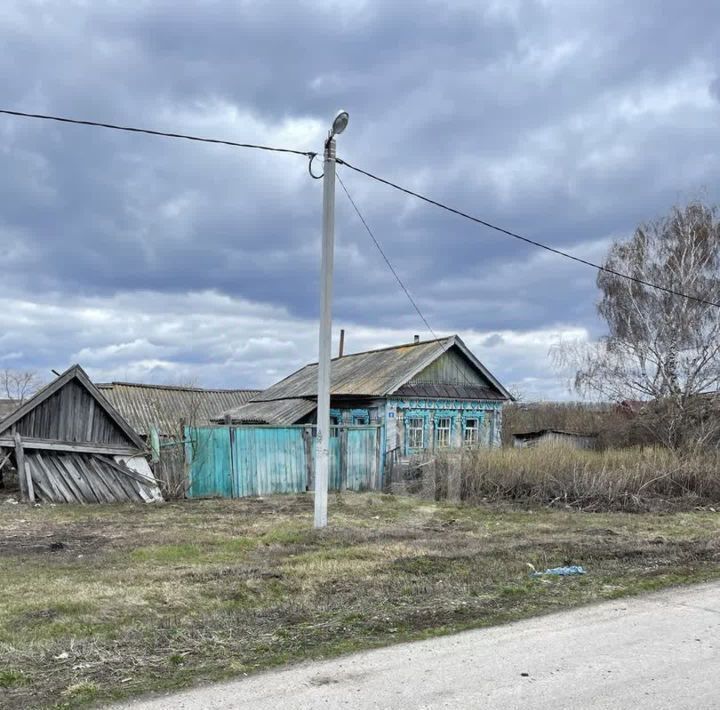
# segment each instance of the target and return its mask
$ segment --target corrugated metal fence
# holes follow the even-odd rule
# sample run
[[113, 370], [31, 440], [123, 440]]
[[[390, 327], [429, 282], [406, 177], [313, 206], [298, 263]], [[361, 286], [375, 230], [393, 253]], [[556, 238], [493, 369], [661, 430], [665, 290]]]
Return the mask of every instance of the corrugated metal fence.
[[[268, 426], [188, 427], [185, 431], [185, 453], [189, 497], [235, 497], [302, 492], [313, 487], [314, 477], [315, 439], [313, 426], [272, 427]], [[353, 490], [382, 489], [381, 427], [377, 425], [334, 427], [330, 441], [330, 462], [329, 485], [331, 490]]]

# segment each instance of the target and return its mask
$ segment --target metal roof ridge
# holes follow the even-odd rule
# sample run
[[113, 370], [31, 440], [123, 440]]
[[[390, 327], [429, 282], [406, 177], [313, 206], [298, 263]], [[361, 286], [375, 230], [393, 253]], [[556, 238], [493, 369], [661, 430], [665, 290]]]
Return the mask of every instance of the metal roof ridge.
[[[357, 352], [344, 354], [343, 356], [331, 358], [332, 363], [333, 362], [357, 356], [398, 349], [408, 347], [414, 347], [420, 345], [427, 345], [433, 343], [439, 343], [457, 337], [456, 335], [452, 335], [416, 342], [408, 342], [390, 346], [386, 346]], [[291, 374], [295, 374], [306, 367], [318, 366], [318, 362], [314, 361], [306, 364]]]
[[257, 388], [214, 388], [196, 387], [177, 385], [166, 385], [146, 383], [137, 383], [121, 381], [112, 381], [114, 382], [95, 383], [95, 386], [102, 389], [108, 389], [117, 386], [134, 387], [152, 389], [161, 389], [177, 391], [200, 392], [220, 392], [225, 393], [248, 392], [255, 392], [259, 393], [264, 390]]

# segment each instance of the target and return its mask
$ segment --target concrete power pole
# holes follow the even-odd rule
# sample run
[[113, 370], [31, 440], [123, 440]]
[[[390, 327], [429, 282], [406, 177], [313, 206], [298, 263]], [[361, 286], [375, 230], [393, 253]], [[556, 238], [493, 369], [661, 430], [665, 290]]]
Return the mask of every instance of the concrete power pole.
[[321, 294], [318, 371], [317, 429], [315, 471], [314, 528], [323, 528], [327, 526], [327, 511], [329, 463], [330, 416], [331, 358], [332, 326], [332, 298], [334, 255], [334, 238], [336, 147], [335, 136], [343, 132], [347, 126], [349, 117], [347, 112], [341, 111], [336, 116], [326, 142], [324, 152], [323, 201], [323, 223], [321, 273]]

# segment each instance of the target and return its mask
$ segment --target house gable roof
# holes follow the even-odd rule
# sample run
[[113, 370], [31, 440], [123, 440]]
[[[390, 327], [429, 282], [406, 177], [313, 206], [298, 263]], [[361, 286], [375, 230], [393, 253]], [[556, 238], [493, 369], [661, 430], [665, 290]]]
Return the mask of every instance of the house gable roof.
[[141, 449], [145, 448], [144, 442], [128, 423], [115, 409], [92, 382], [80, 365], [76, 364], [69, 368], [52, 382], [40, 390], [0, 422], [0, 434], [10, 429], [43, 403], [74, 380], [94, 399], [96, 403], [122, 433], [128, 441], [134, 448]]
[[[357, 396], [380, 397], [395, 393], [451, 348], [456, 348], [487, 384], [487, 394], [494, 392], [494, 399], [511, 400], [512, 396], [472, 353], [457, 335], [445, 338], [401, 345], [347, 355], [331, 360], [331, 395], [336, 396]], [[262, 392], [250, 401], [256, 402], [295, 398], [317, 398], [317, 362], [304, 367]]]
[[[396, 392], [424, 370], [453, 347], [456, 347], [459, 351], [491, 386], [484, 389], [480, 398], [488, 398], [510, 400], [514, 400], [514, 398], [486, 367], [479, 360], [466, 345], [458, 335], [454, 335], [441, 341], [429, 341], [438, 343], [442, 342], [442, 352], [429, 353], [428, 361], [424, 363], [408, 376], [406, 376], [397, 383], [388, 394]], [[493, 388], [496, 392], [492, 392]]]

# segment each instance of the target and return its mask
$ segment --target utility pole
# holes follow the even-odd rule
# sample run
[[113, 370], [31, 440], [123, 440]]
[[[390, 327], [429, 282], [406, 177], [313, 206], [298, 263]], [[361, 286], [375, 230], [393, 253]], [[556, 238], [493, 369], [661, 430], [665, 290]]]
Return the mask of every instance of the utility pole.
[[347, 126], [349, 118], [347, 111], [340, 111], [335, 118], [324, 148], [323, 199], [323, 224], [321, 270], [320, 282], [321, 289], [318, 373], [317, 428], [315, 472], [314, 528], [323, 528], [327, 526], [327, 513], [329, 457], [330, 423], [331, 353], [332, 333], [332, 297], [334, 254], [334, 238], [336, 147], [335, 136], [343, 132]]

